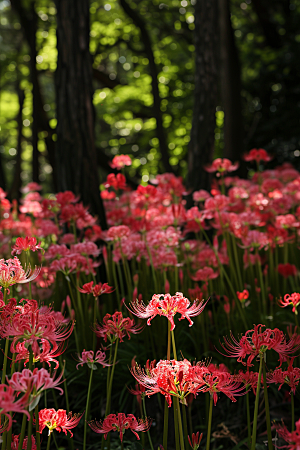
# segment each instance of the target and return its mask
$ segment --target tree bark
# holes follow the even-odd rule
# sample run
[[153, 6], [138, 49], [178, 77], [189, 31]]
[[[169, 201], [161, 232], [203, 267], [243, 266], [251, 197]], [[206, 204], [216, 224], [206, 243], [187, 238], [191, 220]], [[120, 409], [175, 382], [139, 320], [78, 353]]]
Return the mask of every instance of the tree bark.
[[56, 145], [57, 177], [58, 190], [70, 190], [80, 195], [83, 202], [90, 207], [92, 212], [98, 215], [102, 227], [106, 227], [105, 214], [99, 191], [99, 181], [94, 133], [94, 111], [92, 101], [93, 93], [91, 56], [89, 50], [89, 0], [55, 0], [57, 11], [57, 44], [58, 54], [57, 67], [55, 79], [57, 108], [57, 141]]
[[17, 118], [18, 130], [17, 147], [16, 164], [15, 162], [14, 175], [13, 182], [8, 196], [13, 199], [15, 199], [19, 202], [21, 194], [20, 190], [21, 188], [21, 173], [22, 151], [22, 127], [23, 129], [22, 112], [24, 103], [25, 95], [23, 91], [18, 84], [17, 90], [19, 103], [19, 110]]
[[214, 134], [216, 123], [215, 113], [218, 100], [218, 33], [219, 29], [218, 22], [218, 0], [198, 0], [195, 6], [195, 78], [194, 105], [191, 136], [189, 147], [188, 160], [188, 181], [189, 185], [192, 190], [205, 189], [209, 189], [210, 183], [210, 178], [208, 173], [204, 170], [203, 166], [211, 162], [214, 149]]
[[220, 37], [220, 68], [221, 90], [221, 102], [224, 109], [225, 116], [224, 121], [224, 140], [225, 146], [223, 156], [233, 161], [239, 160], [243, 152], [243, 139], [242, 132], [243, 128], [241, 106], [241, 72], [238, 52], [235, 43], [233, 30], [231, 25], [229, 5], [229, 0], [219, 0], [219, 15]]

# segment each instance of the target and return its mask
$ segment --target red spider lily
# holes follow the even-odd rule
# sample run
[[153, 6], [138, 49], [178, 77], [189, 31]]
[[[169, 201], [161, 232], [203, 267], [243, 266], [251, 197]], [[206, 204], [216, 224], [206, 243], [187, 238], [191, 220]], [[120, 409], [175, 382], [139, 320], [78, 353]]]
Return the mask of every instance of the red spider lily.
[[[260, 325], [254, 325], [254, 329], [249, 330], [241, 337], [239, 341], [235, 339], [231, 332], [230, 339], [224, 336], [224, 344], [221, 344], [223, 349], [229, 354], [225, 356], [236, 357], [238, 362], [241, 362], [249, 367], [252, 366], [253, 359], [269, 350], [273, 349], [278, 353], [280, 365], [281, 367], [282, 362], [287, 360], [290, 355], [300, 348], [300, 344], [294, 336], [288, 342], [282, 331], [276, 328], [272, 330], [267, 327], [264, 331], [265, 325], [258, 324]], [[242, 361], [248, 356], [247, 362]]]
[[190, 445], [193, 450], [197, 450], [199, 448], [203, 435], [203, 433], [200, 434], [199, 430], [196, 434], [192, 433], [192, 441], [188, 435], [188, 440]]
[[24, 393], [28, 391], [28, 389], [32, 389], [31, 395], [31, 399], [38, 397], [42, 392], [48, 389], [55, 389], [59, 390], [61, 395], [63, 394], [63, 390], [57, 386], [62, 383], [61, 379], [63, 375], [63, 373], [55, 380], [54, 380], [56, 373], [55, 371], [52, 377], [46, 369], [38, 369], [36, 368], [32, 371], [24, 368], [22, 372], [14, 372], [10, 380], [7, 380], [9, 385], [18, 393], [22, 392]]
[[[59, 368], [59, 362], [56, 358], [60, 356], [64, 351], [64, 341], [59, 346], [55, 343], [51, 345], [47, 339], [42, 339], [38, 342], [34, 341], [31, 347], [33, 354], [33, 362], [47, 362], [50, 367], [50, 362], [55, 362], [55, 369]], [[24, 360], [24, 366], [29, 360], [30, 353], [24, 342], [18, 342], [15, 347], [11, 346], [11, 351], [16, 354], [16, 362], [19, 361]]]
[[237, 296], [240, 301], [244, 301], [248, 299], [249, 297], [249, 291], [245, 289], [241, 292], [237, 291]]
[[41, 269], [37, 267], [32, 271], [29, 264], [25, 273], [24, 269], [23, 269], [20, 261], [16, 256], [12, 259], [5, 260], [0, 258], [0, 285], [6, 288], [17, 283], [22, 284], [32, 281], [37, 277]]
[[284, 439], [284, 440], [289, 444], [281, 448], [286, 448], [290, 450], [299, 450], [300, 448], [300, 418], [295, 424], [295, 431], [291, 432], [289, 432], [286, 426], [285, 426], [283, 422], [282, 425], [275, 425], [277, 431], [280, 437]]
[[132, 374], [138, 382], [138, 383], [146, 388], [145, 395], [150, 396], [159, 393], [165, 396], [169, 407], [171, 407], [172, 403], [171, 395], [179, 398], [181, 403], [186, 404], [186, 397], [190, 394], [197, 395], [195, 394], [205, 387], [203, 380], [195, 380], [195, 366], [192, 366], [190, 362], [186, 359], [182, 361], [170, 360], [160, 360], [156, 366], [154, 361], [144, 369], [136, 364], [131, 370]]
[[64, 341], [69, 337], [73, 330], [74, 322], [71, 322], [67, 325], [61, 321], [57, 320], [51, 308], [47, 308], [39, 309], [37, 301], [33, 300], [26, 300], [26, 303], [24, 307], [19, 307], [18, 312], [3, 324], [2, 336], [6, 338], [13, 338], [12, 346], [12, 350], [18, 341], [23, 341], [32, 345], [35, 341], [42, 339], [48, 340], [52, 345], [57, 342]]
[[135, 389], [131, 388], [128, 388], [129, 392], [134, 395], [135, 395], [138, 403], [140, 406], [142, 403], [142, 398], [144, 398], [146, 389], [144, 386], [138, 383], [135, 384]]
[[114, 290], [113, 288], [106, 283], [100, 283], [93, 286], [94, 282], [92, 280], [91, 282], [84, 284], [83, 287], [78, 289], [81, 293], [92, 294], [93, 294], [94, 297], [98, 297], [103, 294], [107, 294], [113, 292]]
[[30, 418], [29, 414], [27, 410], [29, 398], [31, 392], [31, 388], [26, 392], [24, 396], [16, 401], [16, 394], [12, 387], [4, 384], [0, 384], [0, 416], [3, 415], [7, 417], [8, 421], [8, 429], [10, 429], [12, 422], [12, 418], [9, 412], [17, 412], [26, 414], [29, 420]]
[[97, 351], [94, 358], [94, 351], [87, 351], [83, 350], [82, 355], [77, 354], [77, 356], [80, 362], [75, 366], [78, 370], [78, 366], [82, 366], [86, 363], [90, 369], [96, 370], [97, 368], [95, 365], [95, 363], [101, 364], [103, 366], [108, 366], [112, 365], [110, 364], [105, 361], [105, 357], [106, 357], [105, 353], [100, 350]]
[[[18, 450], [19, 442], [20, 435], [12, 435], [11, 448], [11, 450]], [[37, 450], [36, 442], [34, 437], [35, 436], [31, 435], [31, 450]], [[22, 448], [22, 450], [27, 450], [28, 441], [28, 437], [25, 437], [23, 441]]]
[[142, 331], [144, 327], [141, 325], [136, 325], [133, 319], [128, 318], [124, 318], [122, 312], [117, 311], [113, 315], [107, 314], [104, 316], [102, 325], [96, 324], [96, 330], [94, 330], [96, 336], [103, 338], [107, 343], [107, 339], [112, 343], [118, 339], [123, 343], [123, 338], [127, 335], [128, 339], [130, 339], [130, 333], [136, 334]]
[[141, 301], [132, 302], [128, 308], [132, 313], [141, 318], [148, 318], [147, 325], [150, 325], [151, 320], [158, 315], [167, 317], [171, 324], [171, 330], [175, 329], [174, 317], [176, 313], [182, 314], [179, 320], [187, 319], [189, 322], [189, 326], [193, 325], [191, 318], [200, 314], [204, 309], [208, 301], [208, 299], [204, 304], [204, 300], [200, 301], [197, 300], [191, 305], [189, 300], [184, 297], [182, 293], [178, 292], [173, 296], [169, 294], [156, 294], [152, 296], [152, 298], [147, 306]]
[[204, 167], [206, 171], [211, 173], [215, 172], [222, 173], [227, 172], [231, 172], [237, 170], [239, 166], [239, 164], [237, 161], [234, 165], [229, 159], [225, 158], [224, 159], [220, 158], [217, 158], [212, 162], [213, 163], [209, 166]]
[[293, 306], [292, 311], [294, 313], [297, 315], [298, 314], [297, 307], [298, 306], [300, 305], [300, 294], [295, 292], [295, 293], [290, 294], [292, 295], [286, 294], [284, 295], [284, 299], [281, 298], [279, 301], [279, 306], [284, 307], [291, 305]]
[[107, 233], [107, 238], [111, 240], [116, 241], [121, 239], [126, 238], [131, 234], [130, 228], [128, 226], [124, 225], [119, 225], [121, 226], [116, 226], [110, 227]]
[[67, 431], [71, 432], [70, 433], [70, 437], [73, 437], [73, 433], [70, 430], [77, 426], [83, 414], [74, 414], [72, 417], [72, 411], [66, 414], [66, 410], [60, 409], [56, 411], [56, 410], [52, 408], [48, 409], [46, 408], [39, 411], [39, 432], [42, 433], [43, 429], [47, 426], [49, 430], [48, 435], [54, 430], [56, 430], [59, 432], [63, 431], [67, 436]]
[[247, 161], [255, 161], [258, 163], [261, 161], [268, 162], [273, 158], [263, 149], [262, 148], [258, 149], [255, 148], [251, 150], [250, 151], [248, 154], [244, 155], [244, 160]]
[[106, 189], [107, 188], [112, 187], [117, 191], [118, 190], [124, 190], [126, 187], [126, 179], [124, 175], [120, 173], [119, 172], [116, 176], [114, 173], [110, 173], [109, 175], [108, 173], [107, 179], [104, 185]]
[[296, 394], [296, 390], [300, 380], [300, 368], [296, 367], [293, 367], [293, 363], [295, 358], [291, 358], [291, 360], [287, 369], [288, 370], [277, 369], [273, 372], [271, 374], [267, 374], [267, 379], [268, 383], [273, 383], [280, 384], [280, 385], [278, 389], [279, 391], [283, 385], [283, 384], [287, 384], [291, 389], [290, 393], [291, 391], [294, 395]]
[[[258, 380], [258, 372], [255, 372], [247, 370], [246, 372], [239, 370], [238, 374], [234, 376], [235, 381], [242, 383], [245, 385], [247, 392], [249, 388], [252, 388], [254, 395], [256, 395], [256, 391]], [[263, 382], [263, 377], [261, 377], [261, 382]]]
[[119, 170], [126, 166], [131, 166], [132, 162], [130, 156], [121, 154], [122, 155], [116, 155], [113, 159], [110, 165], [113, 169], [115, 169]]
[[24, 238], [20, 237], [16, 238], [16, 242], [12, 249], [11, 253], [13, 256], [17, 254], [21, 254], [23, 250], [24, 251], [27, 252], [32, 251], [34, 252], [38, 250], [42, 250], [43, 253], [44, 251], [41, 246], [41, 241], [38, 245], [35, 237], [28, 237], [28, 236]]
[[201, 362], [195, 366], [195, 376], [194, 381], [200, 384], [202, 392], [209, 392], [214, 402], [215, 407], [218, 399], [218, 393], [223, 393], [227, 396], [234, 402], [236, 402], [235, 396], [240, 396], [246, 394], [245, 386], [241, 386], [241, 383], [236, 381], [234, 376], [230, 374], [225, 366], [221, 364], [218, 369], [214, 364], [211, 364], [207, 367]]
[[112, 431], [118, 431], [120, 434], [120, 439], [123, 443], [123, 436], [126, 429], [130, 429], [139, 441], [140, 438], [137, 432], [141, 431], [143, 432], [148, 431], [151, 426], [152, 420], [147, 418], [137, 420], [133, 414], [128, 414], [127, 416], [123, 413], [111, 414], [106, 417], [103, 422], [93, 421], [88, 423], [91, 429], [97, 433], [104, 434], [104, 438], [106, 439], [109, 432]]
[[286, 278], [287, 278], [290, 276], [296, 276], [297, 274], [297, 269], [295, 265], [288, 263], [284, 264], [278, 264], [278, 265], [277, 269], [279, 274]]

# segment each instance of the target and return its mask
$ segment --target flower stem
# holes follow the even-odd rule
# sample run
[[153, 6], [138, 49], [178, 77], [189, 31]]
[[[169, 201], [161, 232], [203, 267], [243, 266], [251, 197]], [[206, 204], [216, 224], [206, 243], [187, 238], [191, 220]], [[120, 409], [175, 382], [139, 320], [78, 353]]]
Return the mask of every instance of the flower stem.
[[[167, 450], [168, 436], [168, 425], [169, 409], [168, 405], [167, 400], [165, 400], [164, 409], [164, 421], [163, 440], [163, 446], [164, 450]], [[167, 360], [170, 360], [171, 337], [171, 324], [168, 320], [168, 329], [167, 348]]]
[[184, 436], [185, 448], [187, 449], [189, 448], [188, 437], [188, 428], [187, 423], [186, 408], [187, 408], [183, 403], [182, 406], [182, 412], [183, 420]]
[[5, 343], [5, 347], [4, 358], [3, 367], [1, 383], [4, 384], [5, 382], [6, 375], [7, 363], [8, 354], [9, 346], [9, 339], [7, 338]]
[[267, 388], [266, 377], [266, 372], [265, 363], [263, 360], [263, 374], [264, 394], [265, 405], [266, 417], [267, 426], [268, 442], [268, 448], [269, 450], [273, 450], [272, 438], [271, 425], [270, 416], [269, 405]]
[[84, 426], [84, 433], [83, 446], [83, 450], [86, 450], [86, 441], [87, 423], [89, 410], [90, 398], [91, 393], [92, 379], [94, 370], [92, 369], [90, 369], [90, 374], [88, 390], [86, 405], [85, 419]]
[[209, 450], [210, 446], [211, 428], [212, 424], [212, 420], [213, 402], [213, 396], [210, 396], [209, 414], [208, 426], [207, 435], [206, 450]]
[[47, 444], [47, 449], [45, 450], [50, 450], [50, 445], [51, 437], [51, 433], [49, 433]]
[[41, 446], [40, 445], [40, 441], [39, 424], [39, 414], [38, 405], [36, 405], [35, 408], [35, 416], [36, 426], [35, 424], [36, 430], [36, 439], [37, 449], [40, 450]]
[[[147, 415], [145, 403], [145, 396], [143, 396], [142, 401], [144, 416], [145, 420], [147, 417]], [[154, 450], [151, 437], [149, 429], [147, 430], [147, 434], [149, 441], [149, 445], [150, 443], [151, 450]], [[163, 448], [166, 450], [166, 447]]]
[[260, 362], [258, 378], [256, 395], [255, 404], [254, 415], [253, 424], [252, 437], [252, 441], [251, 450], [255, 450], [256, 442], [257, 422], [258, 414], [259, 398], [260, 392], [261, 380], [263, 361], [263, 354], [261, 354], [260, 357]]
[[173, 354], [174, 359], [177, 360], [177, 355], [176, 351], [175, 340], [174, 331], [171, 331], [172, 342]]
[[295, 430], [295, 418], [294, 401], [294, 395], [292, 391], [291, 394], [291, 408], [292, 412], [291, 410], [292, 420], [292, 427], [291, 431], [294, 432]]
[[247, 416], [247, 420], [248, 438], [248, 446], [250, 450], [251, 444], [251, 427], [250, 410], [249, 398], [249, 394], [247, 391], [246, 396], [246, 402]]

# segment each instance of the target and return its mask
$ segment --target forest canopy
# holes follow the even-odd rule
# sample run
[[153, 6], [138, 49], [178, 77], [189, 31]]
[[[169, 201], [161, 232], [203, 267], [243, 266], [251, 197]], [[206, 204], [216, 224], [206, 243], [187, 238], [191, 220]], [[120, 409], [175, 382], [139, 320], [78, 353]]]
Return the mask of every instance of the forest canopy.
[[[196, 0], [102, 0], [89, 3], [89, 46], [92, 75], [92, 94], [94, 110], [95, 144], [100, 182], [104, 181], [110, 169], [109, 163], [115, 154], [130, 154], [133, 164], [128, 170], [128, 177], [146, 183], [158, 173], [173, 171], [177, 175], [188, 176], [188, 160], [194, 107], [199, 100], [195, 94], [195, 46], [197, 29], [195, 19]], [[217, 45], [216, 85], [217, 99], [215, 108], [213, 157], [230, 157], [235, 160], [240, 159], [244, 152], [254, 147], [265, 148], [282, 160], [292, 160], [299, 168], [300, 144], [299, 121], [300, 97], [299, 81], [300, 37], [299, 31], [300, 5], [299, 0], [262, 0], [228, 1], [218, 0], [218, 22], [215, 26]], [[43, 183], [46, 192], [55, 191], [55, 150], [57, 146], [57, 121], [56, 74], [58, 50], [57, 43], [57, 27], [58, 21], [56, 3], [48, 0], [0, 0], [1, 87], [0, 96], [0, 184], [9, 194], [9, 198], [18, 198], [20, 186], [33, 180]], [[202, 16], [203, 28], [209, 17]], [[229, 39], [223, 39], [226, 28]], [[221, 14], [223, 7], [229, 14]]]

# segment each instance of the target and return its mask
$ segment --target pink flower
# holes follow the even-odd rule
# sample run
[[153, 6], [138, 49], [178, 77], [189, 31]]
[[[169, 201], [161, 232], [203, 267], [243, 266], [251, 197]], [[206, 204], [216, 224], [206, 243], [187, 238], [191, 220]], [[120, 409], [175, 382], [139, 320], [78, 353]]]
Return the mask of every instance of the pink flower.
[[197, 450], [199, 448], [203, 435], [203, 433], [200, 434], [199, 430], [196, 434], [192, 433], [192, 441], [188, 435], [188, 440], [190, 445], [193, 450]]
[[296, 390], [300, 380], [300, 368], [296, 367], [293, 367], [293, 363], [295, 358], [293, 357], [290, 362], [288, 367], [287, 370], [277, 369], [273, 372], [267, 375], [267, 379], [268, 383], [275, 383], [280, 384], [278, 390], [280, 390], [283, 384], [287, 384], [291, 389], [290, 393], [296, 394]]
[[69, 437], [73, 437], [73, 433], [70, 430], [77, 426], [83, 414], [74, 414], [72, 417], [72, 412], [69, 412], [67, 416], [65, 409], [64, 411], [63, 409], [56, 410], [52, 408], [48, 409], [44, 409], [39, 411], [39, 432], [41, 433], [46, 426], [49, 430], [49, 435], [53, 430], [57, 430], [59, 432], [63, 431], [67, 436], [67, 431], [69, 431], [71, 436]]
[[37, 267], [32, 271], [29, 264], [25, 273], [24, 269], [23, 269], [20, 261], [16, 256], [12, 259], [5, 260], [0, 258], [0, 285], [6, 288], [14, 284], [23, 284], [34, 280], [38, 275], [41, 269]]
[[12, 416], [8, 413], [13, 412], [25, 413], [28, 417], [30, 419], [29, 413], [28, 413], [27, 409], [29, 397], [31, 390], [31, 388], [26, 392], [24, 396], [16, 400], [16, 394], [12, 387], [4, 384], [0, 384], [0, 415], [3, 415], [7, 417], [9, 422], [8, 429], [12, 426]]
[[229, 159], [223, 158], [225, 159], [220, 158], [216, 158], [210, 166], [206, 166], [204, 167], [206, 171], [211, 173], [214, 172], [218, 172], [218, 176], [221, 173], [227, 172], [231, 172], [237, 170], [239, 166], [239, 163], [237, 162], [233, 164]]
[[210, 279], [214, 279], [218, 277], [219, 275], [218, 270], [216, 273], [213, 268], [209, 267], [206, 266], [201, 269], [198, 269], [194, 276], [191, 276], [191, 278], [195, 281], [206, 281]]
[[288, 263], [284, 264], [278, 264], [278, 265], [277, 269], [279, 274], [286, 278], [287, 278], [290, 276], [296, 276], [297, 274], [297, 269], [295, 265]]
[[32, 389], [31, 395], [31, 399], [38, 397], [43, 391], [54, 388], [60, 391], [61, 396], [63, 394], [63, 390], [57, 386], [62, 383], [61, 379], [63, 375], [63, 373], [55, 380], [56, 371], [52, 377], [46, 369], [38, 369], [36, 368], [32, 371], [24, 368], [22, 372], [14, 372], [10, 380], [8, 380], [8, 384], [18, 393], [22, 392], [24, 393], [28, 391], [28, 389]]
[[96, 370], [97, 368], [95, 364], [96, 363], [100, 364], [103, 366], [110, 366], [110, 364], [105, 361], [106, 356], [105, 353], [100, 350], [97, 351], [95, 357], [94, 356], [94, 351], [87, 351], [83, 350], [82, 355], [77, 354], [77, 356], [80, 362], [75, 366], [78, 370], [78, 366], [82, 366], [86, 363], [90, 369]]
[[21, 238], [23, 237], [18, 237], [15, 244], [12, 249], [12, 255], [21, 254], [23, 250], [27, 252], [31, 251], [35, 252], [37, 250], [42, 250], [43, 253], [45, 251], [40, 247], [41, 243], [37, 244], [37, 241], [35, 237], [29, 237]]
[[[19, 439], [20, 435], [12, 435], [11, 450], [18, 450], [19, 443]], [[31, 450], [37, 450], [36, 442], [34, 437], [35, 436], [31, 435]], [[22, 450], [27, 450], [28, 446], [28, 437], [25, 437], [24, 442], [23, 440]]]
[[117, 169], [119, 170], [126, 166], [131, 166], [132, 162], [130, 157], [128, 155], [124, 155], [123, 154], [119, 155], [116, 155], [113, 159], [111, 164], [110, 165], [113, 169]]
[[120, 239], [127, 238], [131, 233], [130, 229], [128, 226], [124, 225], [119, 225], [121, 226], [114, 226], [110, 228], [109, 229], [107, 233], [107, 237], [111, 240], [115, 241]]
[[106, 417], [103, 422], [93, 421], [89, 423], [90, 428], [97, 433], [104, 434], [104, 438], [106, 439], [109, 432], [112, 431], [118, 431], [120, 434], [120, 439], [123, 443], [123, 436], [126, 429], [130, 429], [134, 433], [138, 440], [141, 440], [137, 432], [141, 431], [143, 432], [148, 431], [151, 426], [152, 420], [147, 418], [137, 420], [133, 414], [128, 414], [127, 416], [123, 413], [111, 414]]
[[177, 292], [173, 297], [169, 293], [165, 294], [156, 294], [152, 296], [152, 298], [147, 306], [141, 301], [132, 302], [128, 308], [132, 313], [141, 318], [148, 318], [147, 325], [150, 325], [151, 320], [158, 315], [167, 317], [171, 324], [171, 330], [175, 329], [174, 317], [176, 313], [182, 314], [179, 320], [187, 319], [189, 322], [189, 326], [193, 325], [191, 318], [200, 314], [204, 309], [208, 300], [204, 304], [204, 300], [200, 301], [196, 300], [191, 306], [189, 300], [183, 296], [182, 292]]

